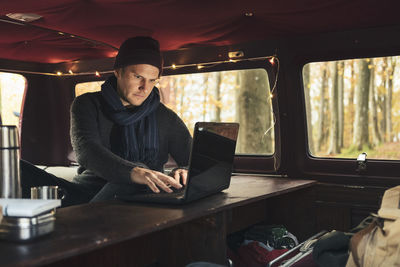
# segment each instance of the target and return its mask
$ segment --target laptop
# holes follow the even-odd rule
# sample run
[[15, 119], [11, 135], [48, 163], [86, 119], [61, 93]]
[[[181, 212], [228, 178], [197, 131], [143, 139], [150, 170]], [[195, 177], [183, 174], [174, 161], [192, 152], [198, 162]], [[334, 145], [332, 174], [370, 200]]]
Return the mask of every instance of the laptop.
[[213, 122], [197, 122], [195, 125], [189, 163], [187, 183], [182, 189], [172, 193], [161, 192], [157, 193], [150, 192], [125, 195], [117, 195], [116, 198], [122, 200], [129, 201], [155, 203], [181, 204], [193, 201], [219, 192], [229, 187], [230, 183], [236, 144], [239, 128], [239, 123]]

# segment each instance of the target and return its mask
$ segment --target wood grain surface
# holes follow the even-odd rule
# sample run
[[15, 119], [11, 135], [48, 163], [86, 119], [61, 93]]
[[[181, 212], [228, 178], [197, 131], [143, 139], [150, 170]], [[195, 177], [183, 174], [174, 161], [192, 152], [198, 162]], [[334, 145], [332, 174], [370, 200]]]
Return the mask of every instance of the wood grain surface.
[[[88, 204], [70, 207], [57, 210], [55, 231], [51, 234], [26, 243], [20, 243], [5, 241], [0, 241], [0, 266], [25, 266], [50, 264], [65, 259], [104, 248], [113, 245], [135, 239], [139, 239], [146, 235], [169, 228], [178, 227], [188, 222], [213, 216], [222, 211], [227, 211], [237, 207], [244, 207], [261, 200], [284, 194], [311, 186], [316, 182], [309, 180], [298, 180], [272, 177], [250, 176], [236, 176], [232, 178], [230, 188], [222, 192], [191, 203], [177, 206], [168, 205], [131, 203], [116, 201]], [[221, 223], [218, 227], [224, 227]]]

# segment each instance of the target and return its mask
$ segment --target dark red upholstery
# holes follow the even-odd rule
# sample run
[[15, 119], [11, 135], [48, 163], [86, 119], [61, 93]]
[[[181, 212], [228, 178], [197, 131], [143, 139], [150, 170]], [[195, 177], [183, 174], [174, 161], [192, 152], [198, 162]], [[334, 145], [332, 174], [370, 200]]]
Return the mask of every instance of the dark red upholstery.
[[[398, 13], [400, 3], [396, 0], [381, 1], [369, 0], [332, 0], [328, 1], [314, 0], [301, 1], [295, 0], [275, 1], [267, 0], [209, 0], [203, 1], [169, 0], [150, 1], [104, 0], [83, 1], [79, 0], [38, 0], [34, 1], [24, 0], [13, 0], [0, 3], [0, 19], [7, 19], [6, 13], [34, 13], [42, 16], [41, 19], [30, 24], [53, 30], [54, 32], [42, 29], [0, 22], [0, 59], [13, 59], [34, 62], [54, 63], [82, 59], [92, 59], [116, 56], [114, 48], [63, 35], [59, 35], [56, 31], [60, 31], [87, 38], [118, 47], [125, 38], [137, 35], [151, 35], [160, 41], [162, 50], [173, 50], [190, 46], [226, 45], [261, 39], [272, 39], [300, 34], [328, 32], [400, 24]], [[251, 12], [254, 16], [245, 16]]]

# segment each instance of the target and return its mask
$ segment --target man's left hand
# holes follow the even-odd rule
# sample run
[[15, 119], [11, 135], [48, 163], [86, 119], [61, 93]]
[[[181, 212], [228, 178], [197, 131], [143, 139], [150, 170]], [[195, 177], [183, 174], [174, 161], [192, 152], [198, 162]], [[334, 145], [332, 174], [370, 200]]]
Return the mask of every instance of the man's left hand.
[[184, 185], [186, 185], [187, 179], [187, 175], [188, 171], [186, 169], [182, 169], [179, 168], [175, 169], [169, 174], [178, 182]]

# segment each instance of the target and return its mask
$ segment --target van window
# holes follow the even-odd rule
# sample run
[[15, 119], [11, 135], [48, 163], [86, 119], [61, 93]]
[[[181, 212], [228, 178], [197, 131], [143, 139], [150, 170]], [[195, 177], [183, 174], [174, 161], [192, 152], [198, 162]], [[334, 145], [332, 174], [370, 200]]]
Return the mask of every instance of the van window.
[[26, 79], [22, 75], [10, 73], [0, 72], [0, 112], [1, 124], [6, 125], [15, 125], [19, 127], [20, 121], [20, 115], [24, 97], [26, 85]]
[[81, 95], [85, 93], [94, 92], [100, 91], [101, 87], [101, 85], [105, 82], [103, 81], [94, 81], [92, 82], [88, 82], [80, 83], [76, 84], [75, 89], [75, 95], [76, 97]]
[[[241, 126], [239, 132], [238, 141], [236, 149], [236, 154], [261, 155], [272, 155], [275, 149], [274, 136], [274, 126], [275, 118], [273, 113], [270, 95], [270, 87], [267, 73], [265, 69], [251, 69], [247, 70], [223, 71], [216, 72], [163, 76], [160, 80], [159, 84], [161, 101], [167, 106], [176, 112], [183, 120], [191, 132], [193, 132], [193, 127], [196, 121], [210, 121], [239, 122]], [[81, 94], [86, 91], [83, 87], [92, 89], [96, 87], [98, 91], [102, 82], [95, 82], [91, 83], [77, 84], [76, 95]]]
[[368, 158], [394, 160], [400, 160], [400, 57], [391, 57], [369, 58], [324, 62], [318, 62], [306, 64], [303, 69], [303, 75], [309, 150], [311, 155], [317, 157], [356, 158], [361, 152], [366, 152]]

